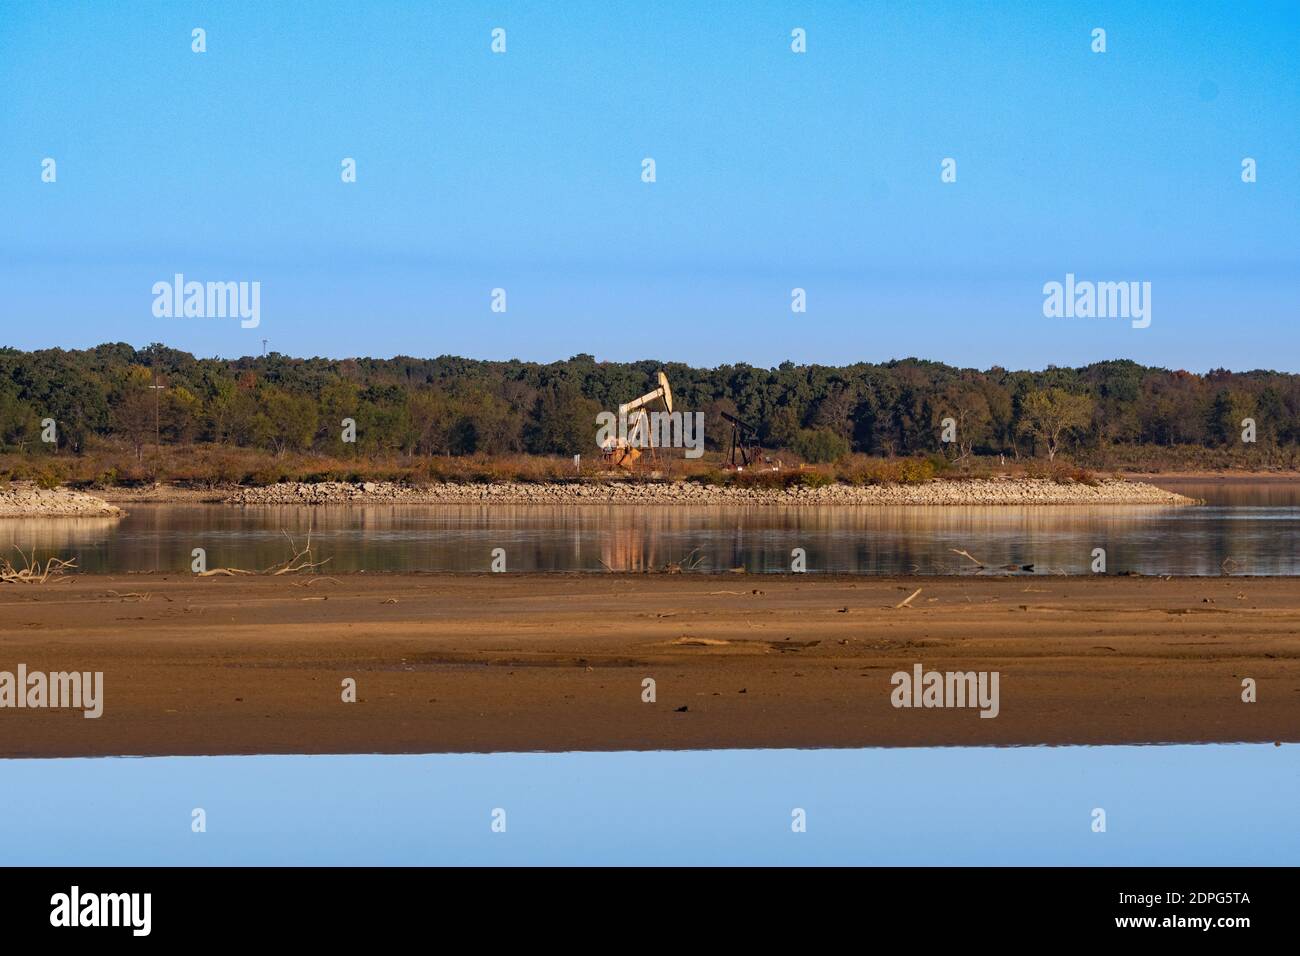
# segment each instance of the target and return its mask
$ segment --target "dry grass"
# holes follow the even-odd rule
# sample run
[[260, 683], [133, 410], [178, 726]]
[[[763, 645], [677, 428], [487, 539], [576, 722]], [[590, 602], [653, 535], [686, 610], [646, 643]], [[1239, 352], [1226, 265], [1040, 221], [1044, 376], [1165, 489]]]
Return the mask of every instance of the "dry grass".
[[575, 467], [572, 457], [521, 454], [450, 456], [410, 456], [398, 453], [343, 458], [317, 452], [288, 453], [278, 457], [265, 450], [204, 443], [148, 449], [140, 462], [130, 449], [103, 440], [80, 455], [0, 452], [0, 486], [7, 480], [32, 481], [47, 489], [64, 484], [79, 488], [134, 487], [162, 483], [206, 490], [244, 486], [264, 486], [282, 482], [385, 481], [418, 486], [438, 482], [556, 482], [614, 477], [635, 481], [684, 479], [709, 483], [775, 487], [812, 486], [837, 482], [859, 485], [917, 484], [935, 479], [980, 478], [999, 476], [1045, 478], [1063, 483], [1095, 483], [1095, 472], [1134, 471], [1189, 471], [1238, 468], [1256, 471], [1300, 468], [1300, 450], [1251, 446], [1243, 451], [1185, 446], [1158, 449], [1120, 446], [1078, 451], [1051, 463], [1040, 459], [976, 455], [954, 464], [939, 454], [896, 457], [849, 454], [832, 464], [809, 465], [787, 450], [772, 455], [783, 463], [780, 471], [748, 469], [739, 473], [726, 469], [723, 453], [712, 451], [697, 459], [685, 459], [680, 451], [665, 451], [633, 473], [612, 472], [593, 447]]

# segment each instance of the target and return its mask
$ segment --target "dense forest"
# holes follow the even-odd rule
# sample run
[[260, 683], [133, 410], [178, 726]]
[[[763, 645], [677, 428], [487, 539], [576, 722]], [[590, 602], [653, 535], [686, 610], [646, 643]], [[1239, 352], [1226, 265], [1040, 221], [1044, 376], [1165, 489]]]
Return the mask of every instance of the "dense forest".
[[[1058, 450], [1081, 461], [1126, 448], [1224, 449], [1242, 446], [1243, 419], [1254, 419], [1258, 449], [1291, 450], [1300, 442], [1300, 376], [1266, 371], [1192, 373], [1145, 367], [1126, 360], [1038, 371], [971, 370], [915, 359], [834, 367], [785, 363], [771, 370], [740, 364], [707, 369], [654, 361], [600, 362], [585, 354], [549, 364], [483, 361], [460, 358], [298, 359], [279, 354], [237, 359], [203, 359], [160, 345], [107, 344], [83, 351], [0, 349], [0, 449], [12, 454], [78, 454], [109, 443], [141, 457], [158, 441], [165, 447], [199, 443], [336, 456], [459, 456], [481, 454], [595, 454], [595, 415], [646, 392], [661, 368], [670, 378], [679, 409], [704, 412], [707, 444], [713, 451], [725, 445], [730, 429], [720, 416], [726, 411], [757, 426], [764, 448], [788, 450], [810, 462], [829, 461], [850, 453], [889, 457], [936, 453], [956, 460], [967, 456], [1054, 457]], [[42, 440], [42, 421], [55, 420], [57, 444]], [[342, 441], [342, 420], [355, 420], [355, 445]], [[950, 440], [943, 443], [943, 419], [951, 419]]]

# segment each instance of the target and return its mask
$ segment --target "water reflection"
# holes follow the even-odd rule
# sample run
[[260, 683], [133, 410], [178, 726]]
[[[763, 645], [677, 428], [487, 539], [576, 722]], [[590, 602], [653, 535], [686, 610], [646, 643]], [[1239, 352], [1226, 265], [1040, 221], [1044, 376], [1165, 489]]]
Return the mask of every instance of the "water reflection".
[[674, 564], [701, 571], [787, 572], [793, 548], [805, 548], [809, 572], [950, 574], [971, 566], [955, 549], [967, 551], [989, 566], [1033, 565], [1036, 573], [1089, 573], [1093, 548], [1106, 548], [1109, 572], [1218, 575], [1228, 560], [1235, 574], [1299, 575], [1300, 486], [1274, 484], [1252, 489], [1235, 486], [1226, 490], [1237, 503], [1175, 508], [1157, 506], [1083, 507], [739, 507], [592, 505], [497, 505], [298, 507], [237, 508], [218, 505], [133, 505], [124, 519], [59, 519], [0, 521], [0, 547], [77, 557], [79, 569], [92, 572], [189, 571], [192, 548], [205, 548], [209, 567], [266, 568], [289, 557], [289, 534], [301, 546], [310, 531], [318, 557], [329, 557], [325, 571], [487, 571], [495, 548], [505, 549], [509, 571], [646, 571]]
[[1180, 479], [1156, 479], [1147, 479], [1159, 487], [1201, 500], [1210, 505], [1239, 508], [1300, 508], [1300, 480], [1292, 479]]
[[116, 530], [120, 519], [100, 517], [80, 517], [76, 518], [0, 518], [0, 541], [5, 556], [17, 560], [16, 548], [30, 557], [34, 554], [42, 556], [63, 556], [69, 551], [102, 548]]

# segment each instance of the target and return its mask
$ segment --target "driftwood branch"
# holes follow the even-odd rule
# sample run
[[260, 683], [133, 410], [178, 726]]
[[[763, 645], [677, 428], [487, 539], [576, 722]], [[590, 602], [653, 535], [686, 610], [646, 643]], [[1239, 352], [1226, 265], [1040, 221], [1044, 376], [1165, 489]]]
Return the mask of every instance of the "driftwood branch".
[[330, 558], [315, 562], [311, 541], [311, 529], [309, 525], [305, 546], [300, 549], [292, 536], [284, 528], [282, 531], [289, 543], [291, 556], [286, 560], [259, 571], [237, 568], [216, 568], [196, 573], [197, 577], [229, 576], [246, 575], [276, 576], [314, 570], [328, 563]]
[[949, 551], [965, 557], [973, 562], [978, 567], [982, 569], [985, 567], [984, 563], [970, 554], [969, 552], [960, 549], [950, 548]]
[[918, 588], [906, 598], [894, 606], [895, 609], [908, 608], [913, 600], [922, 593], [923, 588]]
[[60, 579], [67, 570], [76, 568], [75, 560], [51, 557], [43, 564], [37, 559], [35, 548], [30, 557], [20, 548], [15, 545], [15, 550], [21, 555], [23, 563], [17, 566], [8, 558], [0, 558], [0, 583], [45, 584], [52, 579]]

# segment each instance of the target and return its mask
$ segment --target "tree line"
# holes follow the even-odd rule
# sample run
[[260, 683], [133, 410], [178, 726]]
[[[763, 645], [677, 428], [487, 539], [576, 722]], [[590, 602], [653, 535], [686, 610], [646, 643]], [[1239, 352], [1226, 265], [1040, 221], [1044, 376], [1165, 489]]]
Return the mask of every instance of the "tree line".
[[[1018, 458], [1127, 446], [1224, 448], [1240, 444], [1249, 419], [1260, 447], [1285, 447], [1300, 444], [1300, 375], [1268, 371], [1188, 373], [1117, 360], [1037, 371], [975, 370], [915, 359], [838, 366], [782, 364], [768, 369], [743, 364], [698, 368], [670, 361], [600, 362], [587, 353], [549, 364], [459, 358], [303, 359], [277, 354], [236, 359], [200, 358], [156, 343], [140, 350], [121, 342], [83, 350], [0, 350], [0, 448], [13, 452], [83, 451], [97, 442], [119, 442], [141, 455], [156, 441], [173, 446], [201, 442], [260, 448], [274, 453], [314, 451], [336, 455], [594, 454], [595, 415], [649, 391], [660, 368], [668, 374], [679, 409], [704, 412], [708, 448], [725, 448], [730, 432], [723, 411], [755, 425], [765, 448], [792, 450], [808, 461], [830, 461], [851, 452], [882, 456], [941, 453], [951, 458], [990, 454]], [[57, 445], [42, 440], [42, 421], [55, 421]], [[355, 422], [355, 443], [344, 442], [343, 420]]]

